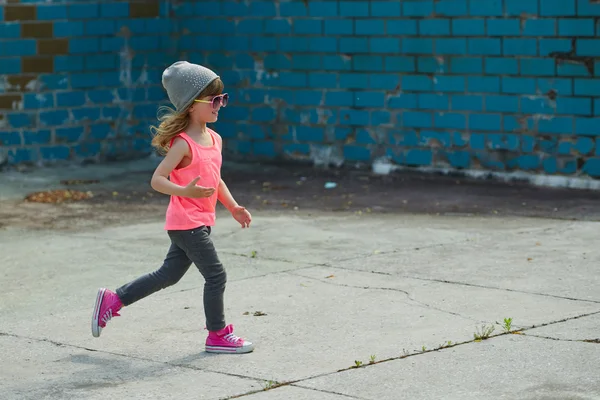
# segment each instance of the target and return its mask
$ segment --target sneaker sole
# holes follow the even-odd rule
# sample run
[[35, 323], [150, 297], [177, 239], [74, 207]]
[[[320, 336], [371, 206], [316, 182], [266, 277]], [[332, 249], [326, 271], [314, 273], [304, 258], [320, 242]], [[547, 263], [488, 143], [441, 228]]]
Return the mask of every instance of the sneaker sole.
[[254, 346], [252, 345], [253, 346], [239, 347], [230, 347], [210, 346], [206, 346], [205, 348], [206, 352], [211, 353], [219, 353], [236, 354], [240, 354], [252, 352], [254, 350]]
[[100, 309], [102, 304], [103, 297], [106, 289], [103, 288], [98, 290], [97, 296], [93, 313], [92, 319], [92, 323], [91, 328], [93, 337], [99, 337], [101, 332], [101, 328], [98, 322]]

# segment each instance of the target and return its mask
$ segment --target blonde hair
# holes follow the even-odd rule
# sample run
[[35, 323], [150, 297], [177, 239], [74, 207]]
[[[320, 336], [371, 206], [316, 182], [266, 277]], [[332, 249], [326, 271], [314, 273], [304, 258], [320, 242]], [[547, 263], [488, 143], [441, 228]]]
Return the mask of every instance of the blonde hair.
[[[179, 134], [187, 129], [189, 122], [189, 110], [193, 104], [192, 102], [186, 109], [179, 112], [167, 106], [163, 106], [159, 107], [157, 117], [160, 122], [159, 127], [151, 126], [150, 129], [153, 135], [151, 143], [160, 153], [165, 154], [168, 152], [171, 140]], [[200, 93], [197, 98], [212, 96], [216, 96], [222, 93], [224, 86], [220, 78], [217, 78]]]

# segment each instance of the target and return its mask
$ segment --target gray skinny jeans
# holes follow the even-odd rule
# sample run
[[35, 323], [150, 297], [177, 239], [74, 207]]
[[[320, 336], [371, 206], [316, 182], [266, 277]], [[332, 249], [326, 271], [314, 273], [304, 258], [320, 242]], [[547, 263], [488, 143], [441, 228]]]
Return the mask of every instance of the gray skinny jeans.
[[123, 304], [127, 306], [155, 292], [175, 284], [183, 277], [193, 262], [205, 279], [204, 292], [204, 307], [206, 322], [206, 326], [209, 331], [217, 331], [225, 328], [224, 305], [224, 292], [227, 278], [225, 270], [219, 259], [210, 237], [211, 227], [203, 226], [192, 230], [167, 231], [171, 241], [171, 245], [163, 264], [158, 270], [142, 276], [118, 288], [116, 292]]

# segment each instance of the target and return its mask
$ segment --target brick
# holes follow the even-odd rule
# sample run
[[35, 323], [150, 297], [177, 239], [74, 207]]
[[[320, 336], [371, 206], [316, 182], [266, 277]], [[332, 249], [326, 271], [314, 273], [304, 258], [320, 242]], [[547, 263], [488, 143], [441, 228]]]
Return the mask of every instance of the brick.
[[49, 73], [54, 72], [54, 58], [47, 56], [41, 56], [39, 57], [22, 57], [21, 62], [21, 71], [24, 73]]
[[[285, 55], [280, 53], [275, 54], [268, 54], [264, 59], [264, 67], [269, 70], [276, 69], [291, 69], [291, 59]], [[216, 67], [230, 67], [233, 65], [232, 60], [219, 53], [209, 55], [207, 61], [209, 65]]]
[[73, 54], [88, 53], [94, 53], [99, 51], [99, 38], [76, 38], [69, 41], [69, 53]]
[[310, 19], [308, 20], [294, 20], [294, 33], [301, 34], [316, 34], [320, 35], [322, 32], [322, 20], [317, 20]]
[[403, 2], [403, 15], [413, 17], [426, 17], [432, 15], [434, 11], [434, 2], [431, 0], [421, 0], [417, 1], [407, 1]]
[[556, 111], [558, 114], [579, 115], [592, 115], [592, 100], [589, 98], [580, 98], [558, 97], [556, 100]]
[[347, 1], [341, 0], [339, 6], [339, 15], [343, 17], [369, 17], [369, 1]]
[[56, 94], [56, 103], [58, 107], [76, 107], [83, 106], [86, 102], [86, 97], [84, 92], [60, 92]]
[[[552, 19], [528, 19], [523, 23], [523, 27], [522, 32], [523, 36], [556, 36], [556, 20]], [[522, 3], [524, 3], [520, 0], [518, 0]]]
[[546, 97], [537, 96], [535, 97], [523, 97], [521, 100], [521, 112], [528, 114], [553, 114], [555, 110], [549, 102]]
[[373, 89], [379, 89], [388, 91], [395, 90], [399, 89], [400, 77], [396, 74], [373, 74], [370, 78], [370, 87]]
[[345, 88], [352, 89], [350, 88], [359, 89], [365, 89], [369, 87], [368, 80], [368, 74], [348, 73], [339, 74], [339, 84], [340, 88]]
[[245, 33], [258, 34], [264, 32], [264, 21], [260, 19], [249, 19], [245, 20], [241, 20], [237, 23], [236, 28], [236, 33]]
[[507, 58], [503, 57], [501, 58], [489, 57], [485, 59], [485, 74], [509, 75], [518, 74], [519, 68], [519, 64], [517, 59], [511, 58]]
[[578, 18], [576, 19], [559, 19], [558, 24], [559, 32], [559, 36], [595, 36], [595, 21], [592, 19], [588, 19]]
[[[132, 18], [145, 18], [160, 17], [160, 8], [158, 2], [141, 2], [143, 3], [130, 2], [129, 5], [128, 16]], [[125, 10], [113, 10], [113, 12], [121, 12], [125, 13]], [[119, 17], [124, 15], [118, 15]], [[114, 16], [117, 17], [117, 15]]]
[[577, 39], [577, 55], [582, 56], [600, 56], [600, 39]]
[[89, 4], [72, 4], [68, 6], [68, 15], [69, 19], [87, 19], [98, 18], [100, 9], [99, 4], [95, 3]]
[[4, 89], [8, 92], [20, 91], [18, 92], [35, 90], [35, 88], [37, 85], [36, 75], [14, 75], [12, 76], [8, 76], [5, 78], [8, 85]]
[[376, 53], [389, 53], [394, 54], [399, 52], [401, 48], [401, 44], [400, 39], [394, 38], [373, 38], [369, 39], [369, 47], [371, 52]]
[[465, 55], [467, 52], [467, 40], [463, 38], [441, 38], [435, 40], [435, 45], [436, 53], [440, 55]]
[[428, 112], [405, 111], [402, 116], [403, 126], [407, 127], [420, 128], [429, 128], [433, 127], [433, 117], [432, 113]]
[[385, 71], [392, 72], [416, 72], [415, 58], [410, 56], [387, 56], [384, 61], [385, 67]]
[[69, 119], [69, 113], [65, 110], [55, 110], [51, 111], [44, 111], [39, 114], [40, 125], [45, 126], [55, 126], [64, 125]]
[[279, 4], [280, 15], [283, 17], [298, 17], [307, 16], [307, 4], [303, 2], [299, 1], [293, 1], [289, 2], [283, 2]]
[[36, 7], [32, 5], [8, 4], [3, 7], [4, 13], [4, 22], [17, 21], [29, 21], [36, 20], [37, 16]]
[[13, 131], [15, 132], [0, 132], [0, 146], [6, 147], [13, 146], [22, 146], [23, 142], [21, 135], [21, 133], [17, 131]]
[[69, 39], [45, 39], [43, 40], [38, 40], [38, 54], [43, 55], [63, 55], [69, 53]]
[[55, 21], [53, 24], [54, 36], [58, 38], [83, 36], [84, 28], [84, 23], [81, 21]]
[[252, 1], [249, 5], [249, 15], [259, 17], [276, 17], [276, 7], [274, 2], [270, 1]]
[[14, 58], [3, 58], [1, 63], [0, 64], [0, 74], [17, 74], [21, 72], [21, 59], [16, 57]]
[[129, 43], [132, 50], [137, 51], [154, 50], [158, 50], [159, 44], [155, 37], [149, 36], [138, 36], [130, 38]]
[[85, 34], [90, 36], [111, 35], [117, 32], [116, 24], [115, 21], [109, 20], [97, 20], [93, 21], [89, 21], [85, 23]]
[[435, 127], [439, 128], [452, 129], [466, 129], [466, 117], [464, 114], [452, 113], [436, 113], [434, 116], [434, 123]]
[[586, 66], [582, 64], [576, 64], [565, 62], [559, 62], [557, 66], [557, 74], [560, 76], [589, 76], [590, 72]]
[[519, 103], [519, 97], [515, 96], [486, 96], [485, 101], [485, 107], [486, 111], [491, 112], [519, 112], [520, 108]]
[[282, 82], [286, 84], [281, 86], [295, 87], [307, 87], [307, 74], [303, 72], [280, 72], [281, 83]]
[[319, 88], [337, 88], [337, 74], [321, 73], [310, 73], [309, 76], [309, 86]]
[[349, 38], [343, 38], [339, 38], [340, 52], [345, 53], [365, 53], [369, 51], [369, 42], [367, 38], [355, 38], [357, 37]]
[[493, 76], [470, 76], [468, 79], [468, 91], [476, 93], [498, 93], [500, 90], [500, 78]]
[[576, 15], [576, 0], [561, 0], [559, 3], [554, 0], [540, 0], [540, 15], [544, 17], [551, 16], [563, 17], [566, 16], [572, 16]]
[[22, 100], [22, 96], [17, 94], [0, 94], [0, 110], [9, 110], [18, 109], [18, 108], [17, 104], [21, 102]]
[[313, 52], [338, 52], [338, 42], [337, 38], [333, 37], [310, 37], [309, 40], [309, 50]]
[[440, 64], [437, 58], [433, 57], [418, 57], [417, 68], [418, 72], [431, 73], [443, 72], [443, 64]]
[[[354, 33], [354, 24], [352, 20], [346, 19], [339, 19], [341, 20], [334, 19], [329, 20], [324, 20], [324, 31], [326, 35], [350, 35]], [[296, 20], [297, 23], [300, 20]]]
[[427, 149], [412, 149], [405, 152], [404, 159], [404, 164], [411, 166], [430, 165], [433, 160], [433, 154], [431, 150]]
[[594, 79], [574, 79], [574, 94], [577, 96], [597, 96], [600, 91], [600, 80]]
[[309, 11], [309, 15], [313, 17], [332, 17], [338, 15], [338, 6], [337, 2], [325, 1], [308, 1]]
[[471, 114], [469, 117], [469, 124], [468, 128], [472, 130], [491, 131], [499, 131], [502, 129], [501, 124], [501, 116], [497, 114]]
[[39, 4], [37, 7], [37, 20], [54, 20], [67, 19], [67, 5], [46, 5]]
[[388, 1], [370, 1], [371, 7], [371, 16], [376, 17], [398, 17], [402, 15], [401, 7], [401, 3], [393, 1], [392, 2]]
[[452, 143], [451, 140], [450, 133], [446, 132], [433, 131], [427, 130], [423, 130], [420, 134], [419, 141], [419, 145], [424, 146], [430, 146], [441, 145], [444, 147], [450, 147]]
[[501, 48], [502, 48], [500, 39], [484, 38], [479, 38], [475, 39], [471, 37], [468, 42], [468, 50], [469, 54], [474, 55], [501, 55]]
[[407, 91], [433, 91], [433, 83], [431, 78], [427, 76], [423, 75], [403, 75], [401, 84], [402, 90]]
[[354, 92], [354, 107], [377, 107], [379, 108], [384, 107], [385, 101], [385, 94], [382, 92]]
[[433, 39], [411, 38], [404, 38], [402, 44], [404, 54], [434, 54], [433, 47]]
[[336, 91], [327, 91], [325, 99], [325, 105], [330, 106], [335, 106], [339, 107], [340, 106], [344, 107], [354, 106], [354, 96], [352, 92], [344, 91], [340, 92]]
[[388, 101], [387, 107], [393, 109], [413, 109], [417, 108], [417, 95], [410, 93], [404, 93], [395, 97], [390, 97]]
[[417, 25], [417, 21], [410, 19], [398, 19], [394, 20], [386, 20], [386, 31], [388, 35], [416, 35], [418, 30]]
[[296, 136], [297, 140], [302, 141], [319, 142], [323, 142], [325, 138], [323, 128], [310, 127], [302, 126], [298, 126], [296, 129]]
[[538, 1], [509, 0], [505, 0], [505, 11], [506, 15], [511, 16], [520, 16], [525, 14], [538, 15]]
[[9, 127], [18, 128], [31, 127], [33, 120], [33, 114], [19, 113], [9, 113], [7, 118]]
[[436, 15], [453, 16], [463, 16], [468, 14], [468, 0], [439, 0], [435, 2], [435, 11]]
[[[223, 16], [232, 17], [246, 17], [250, 14], [248, 3], [243, 2], [223, 1], [221, 4], [221, 12]], [[177, 15], [183, 17], [190, 14], [188, 11], [187, 15], [185, 8], [179, 7], [180, 11], [178, 12], [182, 15]], [[205, 4], [201, 4], [196, 15], [201, 15], [201, 6]], [[181, 4], [186, 6], [186, 3]]]
[[419, 21], [419, 34], [427, 36], [442, 36], [450, 34], [450, 19], [426, 19]]
[[541, 119], [538, 123], [538, 129], [540, 133], [568, 134], [571, 134], [573, 131], [574, 123], [575, 119], [571, 117], [555, 117], [549, 120]]
[[573, 85], [571, 79], [557, 78], [541, 78], [537, 80], [537, 87], [539, 92], [543, 93], [547, 93], [551, 90], [556, 91], [560, 95], [573, 95]]
[[357, 19], [355, 22], [355, 34], [360, 35], [381, 35], [385, 34], [386, 28], [385, 30], [385, 25], [384, 20], [368, 19]]
[[477, 95], [453, 95], [451, 101], [451, 109], [458, 111], [483, 111], [483, 96]]
[[387, 111], [373, 111], [371, 114], [371, 125], [377, 126], [380, 125], [389, 124], [391, 120], [391, 114]]
[[353, 56], [352, 60], [353, 70], [360, 71], [383, 71], [383, 58], [379, 56], [360, 56], [356, 55], [358, 56]]
[[4, 57], [9, 56], [34, 56], [37, 52], [36, 45], [36, 41], [31, 39], [21, 39], [19, 40], [7, 40], [0, 42], [0, 56]]
[[[225, 20], [213, 19], [208, 21], [204, 21], [204, 24], [208, 24], [208, 31], [212, 34], [229, 34], [235, 31], [236, 27], [234, 22]], [[269, 21], [274, 21], [273, 19]], [[266, 30], [266, 23], [265, 28]]]
[[487, 135], [488, 143], [492, 149], [498, 149], [514, 151], [518, 151], [520, 146], [519, 136], [514, 134], [499, 134], [491, 133]]
[[[110, 3], [106, 4], [100, 4], [100, 16], [103, 18], [114, 18], [129, 17], [130, 9], [135, 3]], [[157, 7], [158, 2], [155, 3], [151, 2], [146, 2], [145, 5], [154, 11]], [[157, 17], [160, 15], [158, 13], [155, 15], [151, 15]], [[107, 22], [106, 20], [103, 21]]]
[[67, 128], [59, 128], [55, 130], [55, 139], [56, 143], [71, 143], [79, 141], [83, 135], [84, 131], [83, 127], [71, 127]]
[[541, 58], [532, 58], [528, 59], [524, 58], [520, 58], [520, 67], [521, 75], [540, 76], [555, 76], [556, 72], [556, 64], [553, 59]]
[[97, 86], [99, 81], [100, 81], [100, 77], [98, 73], [77, 73], [71, 75], [70, 80], [72, 88], [91, 88]]
[[326, 70], [350, 70], [352, 66], [352, 62], [350, 57], [346, 57], [337, 55], [324, 55], [323, 58], [323, 68]]
[[465, 92], [466, 84], [465, 77], [461, 76], [449, 76], [437, 76], [434, 81], [434, 90], [442, 92]]
[[537, 51], [538, 45], [536, 39], [517, 39], [503, 38], [503, 54], [508, 56], [521, 55], [526, 55], [533, 56], [537, 55]]
[[524, 78], [506, 77], [502, 77], [502, 92], [506, 93], [521, 94], [536, 94], [536, 80], [533, 78]]
[[589, 0], [578, 0], [577, 5], [577, 10], [578, 16], [600, 16], [600, 4], [593, 3]]
[[[177, 25], [170, 20], [166, 19], [153, 18], [155, 19], [139, 20], [134, 20], [128, 21], [132, 23], [142, 22], [144, 26], [144, 32], [150, 34], [163, 33], [176, 32]], [[230, 33], [235, 31], [235, 25], [231, 31], [226, 33]], [[199, 24], [201, 26], [205, 28], [206, 24]], [[118, 25], [119, 20], [117, 23], [117, 31], [119, 30]]]
[[519, 36], [521, 32], [521, 23], [519, 19], [491, 19], [487, 21], [487, 34], [491, 36]]
[[458, 36], [481, 36], [485, 35], [485, 23], [484, 19], [458, 19], [452, 19], [452, 29], [453, 35]]
[[363, 110], [345, 109], [340, 110], [340, 124], [345, 125], [369, 125], [369, 112]]
[[277, 49], [277, 38], [273, 37], [255, 36], [251, 38], [251, 42], [250, 46], [251, 50], [256, 51], [265, 51], [263, 52], [276, 51]]
[[553, 52], [569, 52], [572, 47], [571, 40], [565, 39], [539, 39], [539, 56], [543, 57], [548, 55]]
[[358, 146], [352, 145], [345, 145], [343, 148], [343, 155], [344, 159], [351, 161], [369, 161], [371, 158], [371, 153], [369, 149], [365, 147]]
[[449, 110], [449, 97], [446, 95], [442, 95], [426, 93], [418, 94], [418, 109], [435, 110]]
[[49, 38], [53, 37], [53, 24], [50, 22], [34, 22], [30, 23], [21, 23], [21, 38]]
[[503, 16], [503, 0], [469, 0], [469, 14], [472, 16]]
[[69, 147], [65, 146], [50, 146], [46, 147], [40, 147], [40, 157], [44, 160], [50, 161], [57, 160], [66, 160], [70, 158], [70, 151]]
[[16, 39], [21, 37], [21, 24], [18, 22], [12, 22], [8, 23], [4, 23], [0, 25], [0, 39]]
[[591, 135], [596, 136], [600, 135], [600, 119], [596, 118], [575, 118], [575, 128], [574, 132], [579, 135]]

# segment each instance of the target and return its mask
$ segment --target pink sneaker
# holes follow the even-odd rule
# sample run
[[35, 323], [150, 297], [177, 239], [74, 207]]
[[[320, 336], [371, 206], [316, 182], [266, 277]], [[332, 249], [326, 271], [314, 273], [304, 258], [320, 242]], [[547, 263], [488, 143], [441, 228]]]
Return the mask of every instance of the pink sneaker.
[[250, 342], [238, 337], [233, 334], [233, 325], [228, 325], [222, 330], [214, 332], [209, 332], [208, 338], [206, 340], [206, 352], [213, 353], [248, 353], [254, 351], [254, 345]]
[[119, 316], [121, 315], [117, 312], [124, 306], [116, 293], [102, 287], [98, 292], [93, 314], [92, 319], [92, 333], [94, 337], [99, 337], [103, 328], [106, 327], [107, 322], [114, 316]]

